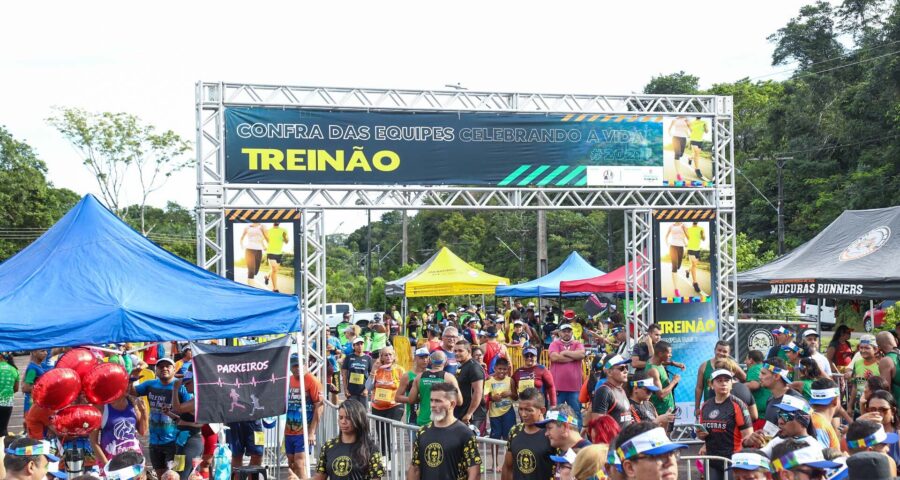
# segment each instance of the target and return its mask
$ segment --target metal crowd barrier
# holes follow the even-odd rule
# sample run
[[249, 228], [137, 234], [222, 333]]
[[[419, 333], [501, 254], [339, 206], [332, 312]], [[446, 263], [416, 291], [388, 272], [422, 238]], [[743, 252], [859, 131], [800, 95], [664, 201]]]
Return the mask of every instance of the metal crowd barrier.
[[[724, 461], [725, 468], [728, 468], [732, 462], [728, 458], [716, 456], [710, 456], [693, 455], [689, 456], [681, 456], [679, 461], [684, 461], [686, 464], [686, 468], [687, 480], [692, 480], [695, 473], [699, 476], [696, 477], [699, 479], [709, 478], [708, 474], [709, 470], [709, 462], [712, 460]], [[705, 474], [701, 475], [696, 471], [696, 466], [695, 464], [697, 460], [703, 461], [704, 473]], [[726, 479], [731, 477], [726, 475]]]
[[[382, 453], [386, 463], [386, 479], [391, 480], [402, 480], [406, 478], [406, 471], [412, 461], [412, 449], [415, 433], [419, 430], [418, 426], [391, 420], [369, 414], [370, 428], [377, 445], [380, 449], [383, 441], [385, 447]], [[482, 461], [482, 479], [493, 480], [498, 480], [502, 477], [500, 471], [506, 451], [506, 441], [498, 440], [478, 436], [476, 440]], [[497, 471], [494, 471], [492, 447], [496, 447], [496, 463]], [[338, 424], [335, 418], [334, 425]], [[326, 411], [333, 410], [329, 407]]]

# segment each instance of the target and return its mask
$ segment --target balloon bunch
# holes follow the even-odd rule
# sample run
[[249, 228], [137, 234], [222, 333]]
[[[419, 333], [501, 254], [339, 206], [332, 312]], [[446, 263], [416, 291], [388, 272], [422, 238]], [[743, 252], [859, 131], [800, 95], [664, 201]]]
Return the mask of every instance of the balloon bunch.
[[73, 404], [83, 391], [86, 400], [93, 404], [104, 404], [112, 402], [123, 395], [127, 391], [129, 376], [123, 366], [115, 363], [101, 363], [90, 350], [83, 348], [75, 348], [64, 354], [57, 362], [55, 367], [42, 375], [35, 384], [32, 393], [32, 397], [35, 403], [56, 413], [53, 417], [53, 426], [60, 435], [73, 436], [83, 436], [100, 427], [101, 413], [91, 404]]

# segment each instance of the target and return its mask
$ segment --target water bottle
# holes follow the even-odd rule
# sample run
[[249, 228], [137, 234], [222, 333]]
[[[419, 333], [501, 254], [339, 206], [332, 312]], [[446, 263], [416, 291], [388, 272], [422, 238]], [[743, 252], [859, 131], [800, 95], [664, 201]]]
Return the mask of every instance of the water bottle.
[[213, 459], [214, 465], [213, 480], [231, 480], [232, 471], [231, 468], [231, 463], [232, 453], [226, 443], [219, 443], [216, 448]]

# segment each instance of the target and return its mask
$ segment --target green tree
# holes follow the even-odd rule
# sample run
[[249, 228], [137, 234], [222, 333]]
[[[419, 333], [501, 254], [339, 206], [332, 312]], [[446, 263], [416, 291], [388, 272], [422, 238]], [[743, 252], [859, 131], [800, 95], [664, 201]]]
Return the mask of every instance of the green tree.
[[643, 93], [648, 94], [689, 95], [699, 93], [699, 78], [693, 75], [688, 74], [683, 71], [666, 75], [654, 76], [650, 81], [643, 89]]
[[4, 127], [0, 125], [0, 261], [4, 261], [26, 246], [60, 218], [81, 199], [77, 194], [67, 189], [56, 188], [46, 180], [47, 169], [46, 165], [28, 144], [14, 138]]
[[102, 197], [107, 206], [120, 215], [126, 213], [122, 197], [126, 190], [140, 191], [140, 232], [147, 234], [144, 213], [149, 196], [161, 188], [171, 175], [193, 164], [193, 160], [184, 155], [190, 148], [190, 143], [172, 131], [157, 132], [156, 127], [144, 123], [136, 116], [125, 113], [92, 113], [76, 108], [59, 108], [48, 120], [81, 154], [83, 163], [95, 177]]

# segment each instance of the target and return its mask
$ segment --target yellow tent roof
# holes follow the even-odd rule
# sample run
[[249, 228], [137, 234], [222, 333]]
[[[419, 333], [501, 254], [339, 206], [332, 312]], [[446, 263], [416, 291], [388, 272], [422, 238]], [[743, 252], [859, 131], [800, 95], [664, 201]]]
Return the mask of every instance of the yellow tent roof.
[[489, 274], [474, 268], [444, 246], [432, 259], [426, 269], [414, 278], [409, 280], [405, 284], [406, 297], [447, 296], [477, 294], [493, 294], [497, 285], [509, 285], [509, 279]]

